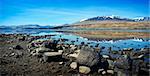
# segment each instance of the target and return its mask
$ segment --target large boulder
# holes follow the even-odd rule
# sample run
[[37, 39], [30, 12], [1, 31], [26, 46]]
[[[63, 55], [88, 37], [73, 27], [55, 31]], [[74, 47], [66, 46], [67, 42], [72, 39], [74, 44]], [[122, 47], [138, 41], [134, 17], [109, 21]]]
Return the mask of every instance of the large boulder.
[[66, 52], [63, 54], [67, 57], [66, 58], [70, 57], [68, 58], [73, 58], [73, 60], [75, 60], [78, 64], [83, 65], [85, 65], [91, 67], [96, 64], [97, 64], [99, 60], [98, 53], [97, 54], [94, 50], [93, 52], [92, 49], [88, 48], [81, 48], [83, 49], [79, 49], [71, 52], [71, 53]]
[[121, 58], [117, 59], [114, 63], [114, 67], [116, 68], [125, 69], [129, 69], [129, 67], [130, 67], [127, 59], [124, 58]]
[[[43, 57], [44, 62], [45, 62], [49, 59], [52, 61], [56, 61], [60, 59], [59, 58], [62, 56], [62, 52], [44, 52]], [[51, 58], [49, 58], [49, 57], [50, 57]]]
[[76, 59], [79, 64], [90, 66], [90, 67], [98, 63], [98, 58], [99, 60], [97, 53], [89, 50], [88, 51], [84, 50], [80, 50], [78, 55], [77, 55]]

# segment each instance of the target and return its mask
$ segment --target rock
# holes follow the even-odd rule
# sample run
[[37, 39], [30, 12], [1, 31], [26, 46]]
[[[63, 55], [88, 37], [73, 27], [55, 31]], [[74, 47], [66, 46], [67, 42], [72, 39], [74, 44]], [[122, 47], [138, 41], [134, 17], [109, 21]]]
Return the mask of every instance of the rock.
[[9, 47], [9, 50], [13, 50], [13, 48], [11, 47]]
[[114, 62], [114, 67], [124, 69], [129, 69], [129, 64], [127, 60], [128, 59], [123, 58], [119, 58], [118, 60]]
[[59, 62], [60, 65], [64, 64], [62, 63], [64, 62]]
[[79, 56], [80, 50], [77, 50], [72, 54], [67, 55], [70, 57], [77, 58]]
[[10, 56], [15, 56], [15, 53], [11, 53]]
[[13, 48], [19, 50], [23, 49], [22, 46], [18, 45], [17, 45]]
[[19, 50], [16, 50], [17, 55], [22, 56], [23, 54], [24, 53]]
[[29, 53], [30, 51], [31, 53], [31, 49], [27, 49]]
[[105, 69], [98, 69], [98, 73], [100, 73]]
[[126, 59], [127, 59], [128, 55], [121, 55]]
[[104, 72], [103, 70], [102, 75], [106, 74], [105, 70]]
[[8, 57], [10, 55], [7, 54], [5, 54], [1, 57]]
[[141, 58], [145, 55], [141, 55], [139, 56], [137, 57], [140, 58]]
[[139, 51], [141, 51], [145, 52], [150, 50], [150, 48], [143, 48]]
[[107, 73], [114, 74], [114, 71], [112, 70], [107, 70]]
[[131, 51], [135, 49], [132, 48], [124, 48], [123, 51]]
[[18, 37], [19, 42], [20, 41], [23, 41], [27, 38], [24, 36], [20, 37]]
[[40, 57], [39, 62], [42, 62], [44, 60], [41, 58]]
[[109, 58], [109, 56], [107, 55], [102, 55], [103, 58]]
[[41, 53], [49, 51], [50, 49], [44, 47], [40, 47], [35, 49], [36, 53]]
[[109, 68], [112, 69], [114, 68], [114, 62], [111, 60], [109, 59], [107, 60], [109, 64]]
[[[57, 59], [59, 60], [59, 57], [57, 56], [61, 56], [63, 54], [59, 52], [44, 52], [43, 57], [44, 62], [46, 62], [48, 59], [48, 57], [58, 57]], [[50, 59], [53, 60], [53, 59], [54, 58]]]
[[70, 66], [72, 69], [76, 69], [77, 67], [77, 62], [72, 62], [70, 65]]
[[58, 52], [63, 53], [63, 50], [58, 50]]
[[44, 55], [43, 58], [44, 62], [47, 62], [48, 58], [49, 57]]
[[73, 50], [75, 50], [77, 47], [74, 45], [70, 45], [70, 49]]
[[79, 66], [79, 72], [84, 74], [88, 74], [91, 70], [89, 67], [83, 66]]
[[36, 51], [34, 50], [30, 52], [31, 55], [35, 55], [36, 53]]
[[47, 56], [53, 56], [62, 55], [62, 53], [60, 52], [44, 52], [44, 55]]
[[[18, 58], [22, 56], [24, 54], [21, 52], [17, 53], [11, 53], [9, 56], [11, 57], [12, 56], [16, 58]], [[17, 52], [17, 51], [16, 50], [16, 52]]]
[[97, 53], [90, 50], [83, 50], [79, 51], [79, 55], [78, 53], [76, 59], [77, 61], [77, 63], [85, 65], [90, 66], [90, 67], [98, 63], [98, 57]]

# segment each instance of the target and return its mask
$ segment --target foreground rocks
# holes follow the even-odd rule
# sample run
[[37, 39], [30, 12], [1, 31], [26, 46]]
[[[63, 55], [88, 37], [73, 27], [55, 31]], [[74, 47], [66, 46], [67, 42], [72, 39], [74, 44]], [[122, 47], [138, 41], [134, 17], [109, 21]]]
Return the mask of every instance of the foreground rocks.
[[[148, 53], [147, 50], [143, 50], [143, 49], [139, 52], [133, 52], [133, 48], [126, 48], [121, 51], [122, 52], [115, 51], [111, 51], [110, 49], [110, 53], [107, 55], [100, 55], [100, 51], [101, 49], [97, 47], [92, 47], [92, 48], [87, 45], [82, 45], [82, 46], [71, 44], [62, 44], [64, 43], [60, 40], [47, 40], [46, 42], [44, 41], [37, 40], [30, 43], [32, 46], [28, 49], [34, 50], [32, 51], [36, 50], [35, 54], [36, 53], [39, 57], [39, 55], [42, 56], [43, 61], [46, 62], [48, 61], [53, 62], [53, 61], [57, 62], [57, 61], [61, 62], [60, 65], [64, 64], [69, 66], [70, 68], [69, 72], [73, 71], [74, 70], [78, 70], [78, 73], [85, 74], [83, 75], [88, 75], [96, 72], [99, 75], [119, 75], [117, 76], [124, 75], [129, 75], [132, 73], [129, 73], [133, 66], [139, 67], [141, 66], [133, 65], [133, 61], [136, 59], [138, 59], [138, 61], [137, 62], [141, 60], [143, 63], [142, 58], [144, 58], [144, 54]], [[113, 55], [118, 55], [118, 57], [113, 57]], [[140, 70], [136, 71], [139, 72]], [[52, 45], [53, 47], [53, 48], [51, 47]], [[67, 61], [67, 62], [65, 61], [66, 59]], [[33, 47], [33, 43], [34, 45]], [[34, 55], [33, 53], [32, 55]], [[132, 71], [134, 71], [133, 69]], [[135, 74], [134, 72], [133, 74]]]
[[[91, 47], [87, 46], [87, 44], [80, 45], [68, 44], [64, 44], [62, 40], [39, 40], [40, 37], [26, 37], [26, 35], [23, 39], [22, 37], [18, 38], [20, 40], [16, 40], [17, 34], [16, 36], [12, 35], [10, 35], [12, 39], [11, 38], [11, 43], [7, 44], [9, 40], [9, 39], [5, 41], [5, 37], [3, 42], [0, 42], [0, 43], [4, 45], [0, 45], [0, 49], [1, 53], [0, 62], [2, 66], [0, 66], [2, 76], [8, 75], [9, 76], [24, 75], [41, 76], [46, 75], [46, 76], [50, 75], [55, 76], [69, 76], [73, 75], [77, 76], [84, 75], [91, 76], [95, 75], [99, 76], [103, 75], [110, 76], [118, 75], [116, 76], [131, 75], [136, 75], [134, 76], [145, 74], [145, 76], [149, 76], [145, 73], [149, 73], [149, 62], [145, 59], [149, 57], [149, 49], [141, 49], [141, 51], [135, 52], [131, 51], [134, 49], [130, 48], [125, 49], [120, 52], [115, 52], [111, 50], [109, 54], [105, 55], [103, 53], [102, 55], [99, 47]], [[112, 56], [116, 55], [119, 57], [114, 57]], [[19, 35], [22, 36], [24, 35]], [[32, 41], [27, 41], [30, 40]]]

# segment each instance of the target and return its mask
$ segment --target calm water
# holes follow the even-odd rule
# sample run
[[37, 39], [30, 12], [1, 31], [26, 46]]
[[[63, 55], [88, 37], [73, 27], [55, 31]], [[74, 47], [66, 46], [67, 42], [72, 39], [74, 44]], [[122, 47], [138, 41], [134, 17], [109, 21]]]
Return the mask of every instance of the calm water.
[[[96, 44], [100, 44], [99, 47], [106, 47], [102, 50], [105, 51], [106, 54], [109, 47], [112, 47], [112, 49], [117, 51], [125, 48], [134, 48], [135, 51], [137, 51], [142, 48], [150, 48], [150, 39], [129, 39], [125, 40], [111, 41], [113, 40], [107, 41], [95, 41], [89, 40], [86, 38], [81, 37], [76, 35], [71, 34], [67, 34], [58, 32], [55, 32], [55, 30], [45, 29], [19, 29], [15, 30], [9, 29], [0, 29], [0, 33], [3, 34], [3, 33], [7, 34], [18, 33], [22, 33], [31, 34], [33, 36], [48, 35], [54, 35], [56, 36], [52, 36], [52, 38], [58, 40], [56, 39], [63, 38], [68, 39], [70, 40], [64, 43], [71, 43], [71, 41], [75, 41], [75, 44], [78, 45], [82, 42], [89, 43], [91, 44], [88, 46], [95, 46]], [[144, 31], [138, 30], [133, 30], [131, 31], [138, 32], [144, 32], [142, 31], [146, 32], [143, 30]]]

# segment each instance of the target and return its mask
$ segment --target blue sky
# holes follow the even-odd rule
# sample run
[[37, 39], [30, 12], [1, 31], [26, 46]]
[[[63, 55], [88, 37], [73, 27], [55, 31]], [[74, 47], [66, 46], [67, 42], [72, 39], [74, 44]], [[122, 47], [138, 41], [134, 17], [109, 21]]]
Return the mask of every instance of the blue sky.
[[0, 25], [12, 25], [31, 24], [50, 25], [57, 25], [69, 23], [73, 23], [85, 18], [95, 17], [96, 16], [106, 16], [115, 15], [123, 17], [127, 17], [132, 18], [144, 16], [149, 16], [149, 0], [0, 0]]

